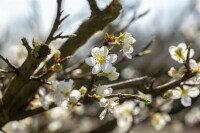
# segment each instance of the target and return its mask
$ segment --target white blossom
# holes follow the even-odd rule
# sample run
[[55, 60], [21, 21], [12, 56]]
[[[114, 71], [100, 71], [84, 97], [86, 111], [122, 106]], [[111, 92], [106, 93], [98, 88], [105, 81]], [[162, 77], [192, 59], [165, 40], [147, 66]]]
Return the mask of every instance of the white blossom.
[[93, 66], [92, 73], [92, 74], [96, 74], [100, 72], [101, 70], [106, 73], [110, 72], [112, 69], [112, 64], [110, 63], [114, 63], [117, 59], [117, 55], [115, 54], [109, 54], [109, 51], [107, 47], [106, 46], [102, 46], [101, 48], [96, 47], [92, 49], [91, 53], [92, 57], [89, 57], [85, 59], [86, 64], [90, 65], [88, 66]]
[[[169, 52], [173, 60], [174, 59], [176, 61], [180, 62], [178, 63], [184, 63], [182, 62], [186, 61], [188, 51], [187, 47], [185, 43], [181, 43], [179, 44], [177, 45], [179, 46], [170, 46], [169, 48]], [[192, 49], [190, 49], [190, 53], [189, 58], [192, 58], [194, 54], [194, 50]]]
[[119, 75], [119, 74], [120, 73], [116, 72], [116, 68], [114, 66], [109, 74], [108, 72], [108, 76], [107, 76], [110, 81], [113, 81], [118, 79]]
[[108, 112], [113, 113], [113, 112], [115, 108], [118, 103], [115, 101], [119, 98], [112, 98], [108, 99], [104, 98], [101, 98], [100, 101], [100, 107], [104, 107], [104, 109], [99, 116], [100, 120], [103, 120], [104, 118], [107, 113]]
[[79, 100], [81, 98], [81, 94], [80, 91], [76, 90], [72, 90], [72, 92], [70, 94], [69, 99], [70, 103], [76, 104]]
[[[184, 66], [183, 66], [178, 70], [177, 70], [173, 67], [172, 66], [168, 72], [168, 74], [170, 77], [174, 77], [172, 78], [177, 80], [183, 77], [187, 72], [188, 71], [186, 67]], [[198, 74], [198, 68], [199, 70], [198, 65], [195, 60], [191, 59], [189, 61], [189, 66], [191, 71], [193, 72], [197, 72]]]
[[180, 87], [176, 87], [173, 91], [172, 89], [172, 94], [171, 98], [174, 99], [180, 99], [181, 97], [181, 101], [182, 105], [186, 107], [191, 106], [191, 98], [197, 97], [199, 94], [200, 93], [199, 88], [195, 87], [191, 87], [187, 86], [184, 85], [182, 88], [182, 90]]
[[171, 119], [169, 115], [165, 113], [156, 113], [154, 114], [153, 114], [151, 118], [151, 122], [155, 129], [157, 130], [161, 130], [167, 123], [167, 122], [171, 121]]
[[52, 96], [46, 93], [46, 89], [44, 88], [40, 88], [39, 91], [40, 96], [39, 101], [41, 102], [42, 106], [45, 110], [48, 110], [49, 108], [49, 106], [52, 102], [53, 101]]
[[132, 36], [130, 33], [125, 33], [121, 36], [124, 36], [122, 40], [123, 40], [122, 50], [124, 54], [128, 59], [132, 59], [131, 52], [132, 54], [134, 50], [132, 44], [136, 42], [136, 41]]
[[62, 106], [63, 102], [65, 102], [65, 100], [69, 97], [71, 90], [72, 92], [73, 86], [74, 81], [70, 79], [68, 82], [64, 81], [61, 81], [56, 84], [56, 90], [54, 92], [54, 97], [56, 105], [61, 106]]
[[99, 86], [96, 91], [97, 95], [102, 96], [100, 97], [110, 96], [111, 95], [113, 90], [111, 89], [113, 88], [108, 88], [107, 86], [103, 85], [104, 86]]
[[116, 107], [114, 111], [114, 115], [117, 120], [117, 123], [120, 128], [123, 128], [123, 130], [125, 133], [127, 129], [128, 130], [131, 125], [133, 120], [133, 116], [139, 114], [140, 108], [136, 106], [135, 102], [133, 101], [126, 101], [124, 102], [120, 105], [116, 106]]
[[168, 72], [168, 75], [174, 79], [178, 80], [178, 79], [182, 78], [187, 71], [188, 70], [184, 67], [182, 67], [178, 70], [177, 70], [173, 67], [172, 66]]
[[117, 80], [119, 76], [119, 74], [120, 73], [116, 72], [116, 68], [114, 67], [112, 67], [112, 70], [110, 72], [106, 73], [103, 72], [101, 73], [96, 74], [99, 76], [103, 76], [106, 77], [111, 81]]
[[60, 92], [66, 96], [69, 95], [70, 91], [73, 89], [73, 85], [74, 81], [70, 79], [68, 82], [64, 81], [60, 81], [57, 86], [57, 88]]

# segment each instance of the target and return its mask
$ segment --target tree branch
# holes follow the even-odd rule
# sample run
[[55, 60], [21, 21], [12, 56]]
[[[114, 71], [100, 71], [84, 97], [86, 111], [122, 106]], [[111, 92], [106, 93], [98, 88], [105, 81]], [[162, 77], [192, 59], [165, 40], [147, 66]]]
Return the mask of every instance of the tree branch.
[[145, 93], [148, 93], [148, 90], [145, 88], [148, 86], [144, 86], [148, 84], [149, 77], [145, 76], [143, 77], [137, 78], [124, 81], [120, 82], [107, 85], [106, 86], [113, 89], [114, 90], [118, 90], [127, 88], [132, 87], [137, 89]]
[[10, 63], [8, 59], [4, 58], [0, 53], [0, 57], [8, 66], [9, 67], [13, 70], [15, 71], [16, 70], [15, 66], [14, 66]]
[[92, 10], [92, 15], [97, 13], [100, 12], [100, 11], [95, 0], [88, 0], [88, 2], [90, 6], [91, 12]]
[[21, 39], [22, 43], [22, 44], [26, 49], [29, 55], [30, 55], [30, 54], [32, 50], [32, 49], [29, 45], [27, 40], [25, 39], [27, 38], [23, 38]]
[[56, 17], [54, 21], [53, 26], [50, 33], [45, 42], [47, 44], [48, 44], [52, 41], [56, 39], [58, 39], [54, 37], [54, 35], [57, 30], [59, 26], [69, 15], [67, 15], [61, 19], [60, 20], [63, 11], [61, 11], [62, 0], [57, 0], [57, 12]]

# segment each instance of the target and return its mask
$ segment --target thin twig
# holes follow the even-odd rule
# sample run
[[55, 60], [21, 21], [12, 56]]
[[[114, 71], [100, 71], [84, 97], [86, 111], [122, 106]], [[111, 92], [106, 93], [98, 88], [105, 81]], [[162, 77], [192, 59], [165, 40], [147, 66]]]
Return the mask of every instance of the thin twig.
[[134, 79], [132, 79], [116, 83], [107, 85], [105, 86], [112, 88], [113, 90], [117, 90], [124, 89], [132, 87], [135, 88], [140, 91], [146, 94], [150, 94], [154, 96], [160, 95], [161, 94], [165, 92], [170, 89], [172, 89], [178, 86], [183, 82], [197, 75], [195, 74], [197, 73], [191, 73], [189, 74], [184, 76], [180, 79], [178, 80], [174, 80], [158, 86], [154, 87], [152, 87], [152, 91], [151, 93], [147, 86], [149, 83], [149, 77], [147, 77], [147, 76]]
[[[155, 40], [155, 37], [152, 37], [144, 47], [134, 55], [133, 54], [132, 59], [137, 58], [135, 57], [140, 57], [146, 54], [143, 53], [152, 45]], [[124, 56], [116, 62], [113, 64], [116, 65], [123, 62], [125, 59], [126, 61], [126, 57]]]
[[91, 79], [90, 85], [89, 85], [87, 93], [90, 93], [95, 83], [95, 80], [96, 76], [94, 74]]
[[[44, 78], [52, 72], [53, 72], [51, 68], [51, 66], [46, 72], [38, 76], [32, 76], [31, 79], [36, 80], [42, 81], [40, 80]], [[72, 56], [68, 56], [64, 58], [59, 62], [62, 63], [68, 61], [71, 57]]]
[[57, 35], [55, 39], [54, 35], [55, 33], [56, 32], [60, 25], [69, 15], [64, 16], [61, 20], [61, 16], [63, 12], [64, 11], [61, 11], [62, 0], [57, 0], [57, 11], [56, 18], [55, 18], [53, 26], [50, 33], [45, 42], [47, 44], [48, 44], [52, 41], [58, 38], [58, 37]]
[[9, 66], [12, 70], [16, 71], [17, 70], [16, 67], [11, 64], [8, 59], [4, 58], [0, 53], [0, 57], [6, 64], [7, 62], [8, 68]]
[[116, 97], [120, 98], [118, 100], [120, 103], [125, 101], [126, 100], [132, 100], [133, 99], [137, 100], [147, 103], [151, 102], [149, 100], [141, 96], [137, 95], [127, 94], [123, 94], [119, 93], [117, 94], [113, 94], [109, 96], [106, 96], [106, 98], [111, 98]]
[[71, 75], [65, 78], [66, 80], [69, 79], [77, 80], [90, 79], [90, 78], [92, 75], [92, 73], [90, 72], [88, 72], [77, 76], [73, 76]]
[[150, 10], [146, 10], [146, 11], [137, 16], [136, 17], [134, 12], [134, 15], [131, 20], [130, 20], [128, 24], [127, 24], [115, 33], [118, 34], [121, 32], [125, 31], [132, 23], [141, 18], [147, 14], [148, 14]]
[[148, 89], [147, 91], [146, 87], [142, 89], [141, 87], [142, 87], [146, 84], [147, 84], [149, 77], [145, 76], [143, 77], [141, 77], [128, 80], [120, 82], [107, 85], [105, 85], [109, 88], [113, 88], [111, 89], [116, 90], [125, 89], [131, 87], [136, 88], [141, 91], [144, 92], [145, 92], [147, 93]]
[[190, 54], [191, 46], [189, 46], [188, 49], [186, 60], [186, 62], [184, 64], [187, 70], [186, 74], [190, 73], [190, 64], [189, 66], [190, 56], [189, 58]]

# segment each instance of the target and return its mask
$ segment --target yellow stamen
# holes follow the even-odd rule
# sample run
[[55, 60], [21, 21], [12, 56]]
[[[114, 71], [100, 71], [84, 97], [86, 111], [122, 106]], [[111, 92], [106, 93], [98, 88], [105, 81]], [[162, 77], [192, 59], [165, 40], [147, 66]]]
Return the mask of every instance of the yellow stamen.
[[97, 58], [98, 61], [101, 65], [104, 61], [105, 63], [105, 61], [104, 57], [101, 56]]

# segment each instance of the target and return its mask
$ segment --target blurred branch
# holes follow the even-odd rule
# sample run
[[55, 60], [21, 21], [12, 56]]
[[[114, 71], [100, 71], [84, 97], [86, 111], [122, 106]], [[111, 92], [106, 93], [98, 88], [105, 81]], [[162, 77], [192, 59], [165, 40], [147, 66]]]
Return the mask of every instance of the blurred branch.
[[156, 87], [151, 86], [152, 88], [150, 92], [149, 87], [150, 87], [149, 84], [149, 77], [145, 76], [140, 78], [132, 79], [116, 83], [107, 85], [105, 86], [113, 88], [115, 90], [123, 89], [132, 87], [135, 88], [140, 91], [146, 94], [151, 94], [152, 96], [156, 96], [162, 94], [167, 91], [167, 90], [172, 89], [178, 86], [183, 82], [195, 76], [197, 74], [195, 73], [190, 73], [190, 74], [183, 76], [181, 79], [172, 81]]
[[[134, 55], [133, 54], [132, 59], [137, 58], [135, 57], [140, 57], [146, 54], [147, 53], [145, 53], [148, 48], [152, 45], [155, 40], [155, 37], [152, 37], [144, 47]], [[124, 55], [123, 57], [113, 64], [116, 65], [122, 62], [127, 59]]]
[[148, 10], [144, 12], [137, 16], [134, 14], [134, 15], [131, 20], [130, 20], [128, 24], [127, 24], [115, 33], [118, 34], [121, 32], [125, 31], [132, 23], [141, 18], [148, 14], [150, 10]]
[[111, 131], [115, 128], [117, 124], [117, 120], [115, 119], [112, 120], [107, 122], [101, 125], [95, 129], [94, 129], [88, 133], [102, 133], [103, 130], [103, 133], [107, 133]]
[[113, 89], [114, 90], [118, 90], [127, 88], [132, 87], [137, 89], [143, 92], [148, 93], [148, 90], [146, 88], [148, 83], [149, 77], [145, 76], [143, 77], [137, 78], [124, 81], [120, 82], [107, 85], [106, 86]]
[[9, 70], [0, 69], [0, 73], [15, 73], [15, 71]]
[[142, 96], [137, 95], [127, 94], [117, 93], [119, 94], [111, 94], [110, 96], [106, 96], [106, 98], [112, 98], [116, 97], [120, 98], [116, 101], [120, 101], [118, 102], [121, 103], [127, 100], [138, 100], [143, 102], [147, 104], [151, 103], [150, 102], [148, 99]]
[[184, 75], [181, 79], [172, 81], [162, 85], [158, 86], [154, 88], [153, 89], [153, 94], [151, 95], [157, 95], [161, 94], [170, 89], [172, 89], [178, 86], [183, 82], [197, 75], [195, 74], [197, 73], [189, 73], [191, 74]]
[[48, 110], [46, 110], [42, 107], [37, 108], [32, 110], [29, 110], [22, 112], [18, 115], [13, 118], [13, 120], [19, 120], [29, 117], [34, 116], [34, 115], [42, 113], [56, 107], [57, 106], [53, 103], [51, 104], [50, 105]]

